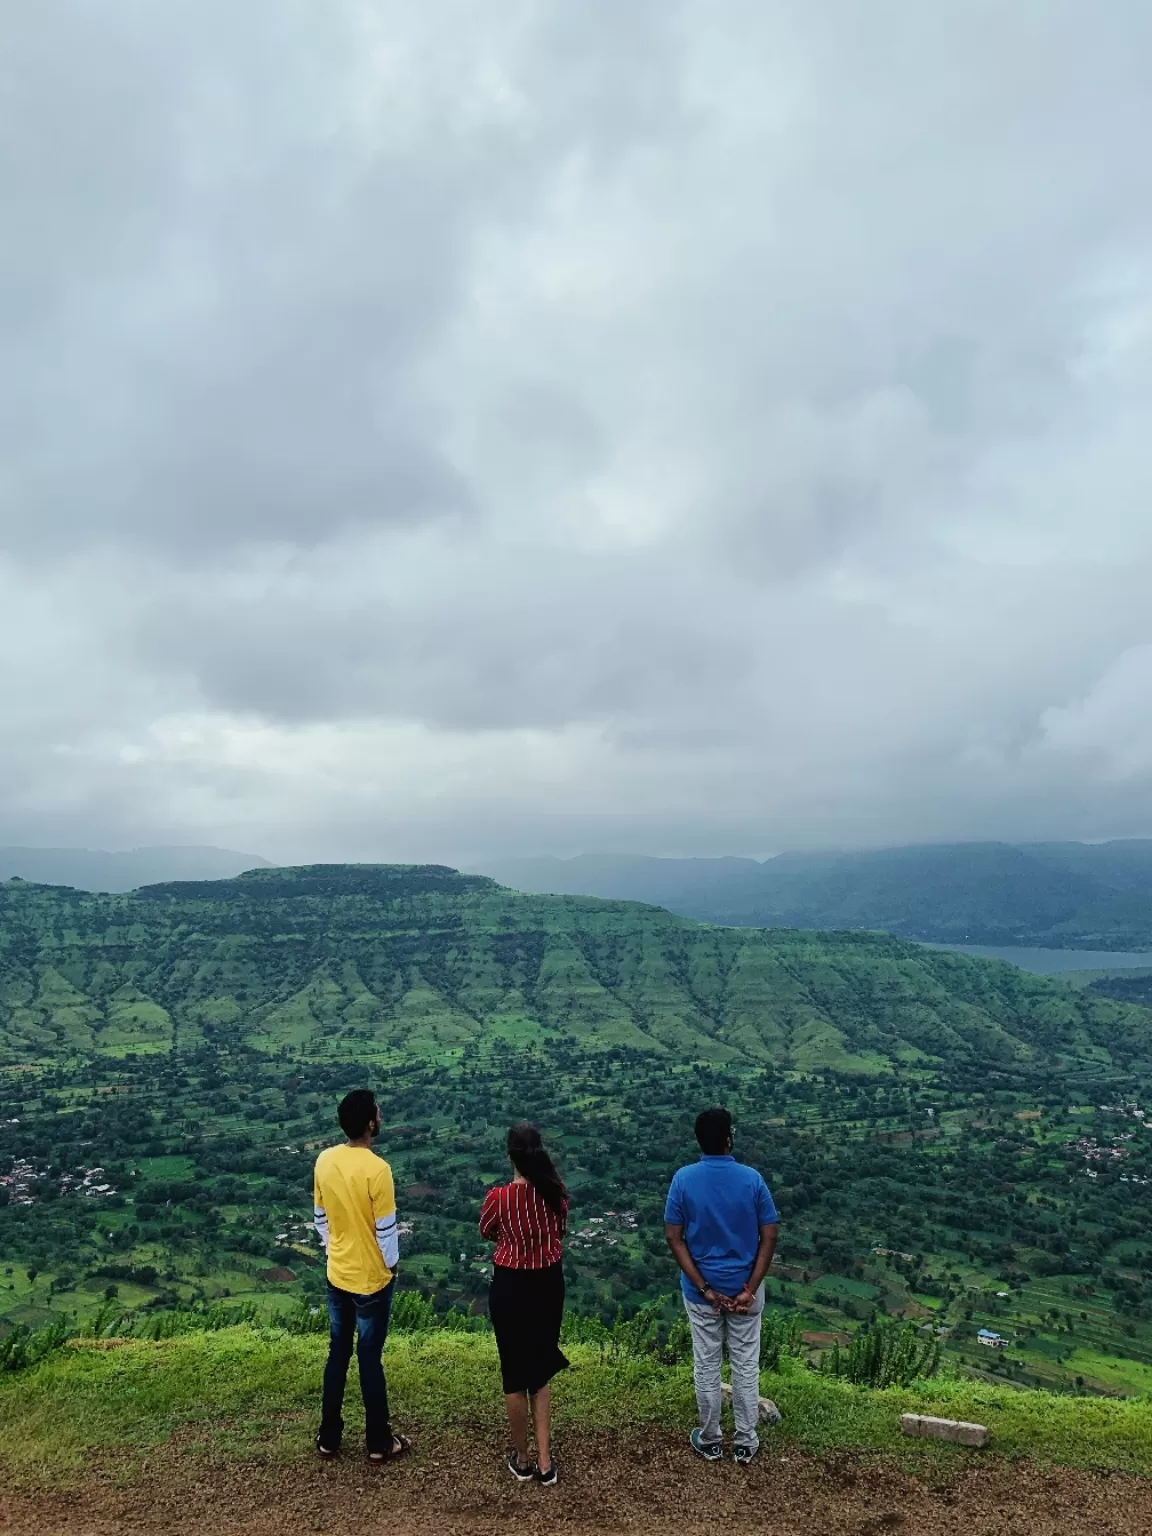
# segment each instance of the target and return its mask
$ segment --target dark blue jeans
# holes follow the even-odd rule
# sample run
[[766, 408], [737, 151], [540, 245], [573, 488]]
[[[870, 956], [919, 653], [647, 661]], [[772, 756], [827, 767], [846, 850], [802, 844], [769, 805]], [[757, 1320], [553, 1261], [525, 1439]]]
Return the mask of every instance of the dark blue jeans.
[[353, 1336], [357, 1336], [356, 1352], [365, 1414], [366, 1451], [370, 1454], [389, 1452], [392, 1444], [387, 1388], [381, 1357], [389, 1326], [395, 1280], [380, 1291], [366, 1295], [353, 1294], [328, 1283], [328, 1307], [330, 1326], [330, 1348], [323, 1379], [322, 1419], [319, 1438], [321, 1446], [332, 1451], [340, 1447], [343, 1429], [342, 1409], [349, 1365], [353, 1350]]

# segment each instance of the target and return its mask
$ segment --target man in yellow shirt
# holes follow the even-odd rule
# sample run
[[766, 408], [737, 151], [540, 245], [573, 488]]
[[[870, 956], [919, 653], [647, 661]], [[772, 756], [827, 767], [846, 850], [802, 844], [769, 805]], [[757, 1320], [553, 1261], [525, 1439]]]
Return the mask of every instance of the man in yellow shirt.
[[326, 1149], [316, 1160], [314, 1176], [314, 1215], [316, 1229], [327, 1255], [330, 1348], [323, 1379], [322, 1421], [315, 1443], [322, 1458], [339, 1454], [343, 1430], [342, 1407], [355, 1332], [361, 1390], [364, 1404], [368, 1461], [380, 1464], [410, 1450], [410, 1441], [391, 1430], [386, 1382], [380, 1357], [388, 1330], [398, 1258], [397, 1220], [393, 1178], [389, 1164], [370, 1149], [381, 1127], [380, 1111], [371, 1090], [361, 1089], [347, 1094], [338, 1107], [338, 1117], [348, 1143]]

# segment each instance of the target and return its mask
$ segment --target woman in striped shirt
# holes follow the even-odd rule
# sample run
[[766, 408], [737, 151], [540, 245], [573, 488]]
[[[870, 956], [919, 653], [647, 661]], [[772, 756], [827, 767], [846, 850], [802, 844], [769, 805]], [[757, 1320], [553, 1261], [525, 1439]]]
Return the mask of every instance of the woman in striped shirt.
[[[508, 1468], [519, 1481], [535, 1479], [545, 1486], [556, 1485], [557, 1472], [550, 1445], [550, 1380], [569, 1365], [558, 1346], [565, 1296], [562, 1263], [562, 1243], [566, 1228], [568, 1201], [566, 1189], [534, 1126], [522, 1122], [508, 1131], [507, 1150], [515, 1173], [511, 1182], [489, 1190], [480, 1215], [480, 1235], [496, 1244], [488, 1310], [498, 1345], [506, 1410], [514, 1446], [508, 1457]], [[528, 1455], [528, 1424], [530, 1403], [536, 1439], [537, 1461], [534, 1466]]]

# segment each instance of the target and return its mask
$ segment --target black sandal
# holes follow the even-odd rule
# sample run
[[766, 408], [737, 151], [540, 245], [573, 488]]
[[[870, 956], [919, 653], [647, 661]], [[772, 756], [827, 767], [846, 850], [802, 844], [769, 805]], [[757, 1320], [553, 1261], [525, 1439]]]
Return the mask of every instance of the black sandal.
[[412, 1451], [412, 1443], [408, 1436], [393, 1434], [390, 1450], [383, 1452], [368, 1452], [367, 1457], [368, 1462], [373, 1465], [382, 1465], [393, 1460], [399, 1459]]

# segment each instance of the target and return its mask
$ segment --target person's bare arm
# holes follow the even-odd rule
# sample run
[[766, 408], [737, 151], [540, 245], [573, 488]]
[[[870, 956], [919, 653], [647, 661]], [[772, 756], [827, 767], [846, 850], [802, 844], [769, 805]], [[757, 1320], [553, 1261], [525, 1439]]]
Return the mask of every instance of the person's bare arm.
[[746, 1313], [754, 1302], [757, 1290], [767, 1274], [773, 1259], [778, 1237], [779, 1223], [761, 1224], [758, 1249], [751, 1274], [744, 1288], [733, 1300], [733, 1310]]
[[701, 1293], [702, 1299], [717, 1311], [727, 1309], [730, 1299], [722, 1296], [706, 1283], [693, 1259], [685, 1241], [683, 1224], [665, 1223], [664, 1230], [667, 1243], [680, 1268], [694, 1287]]

